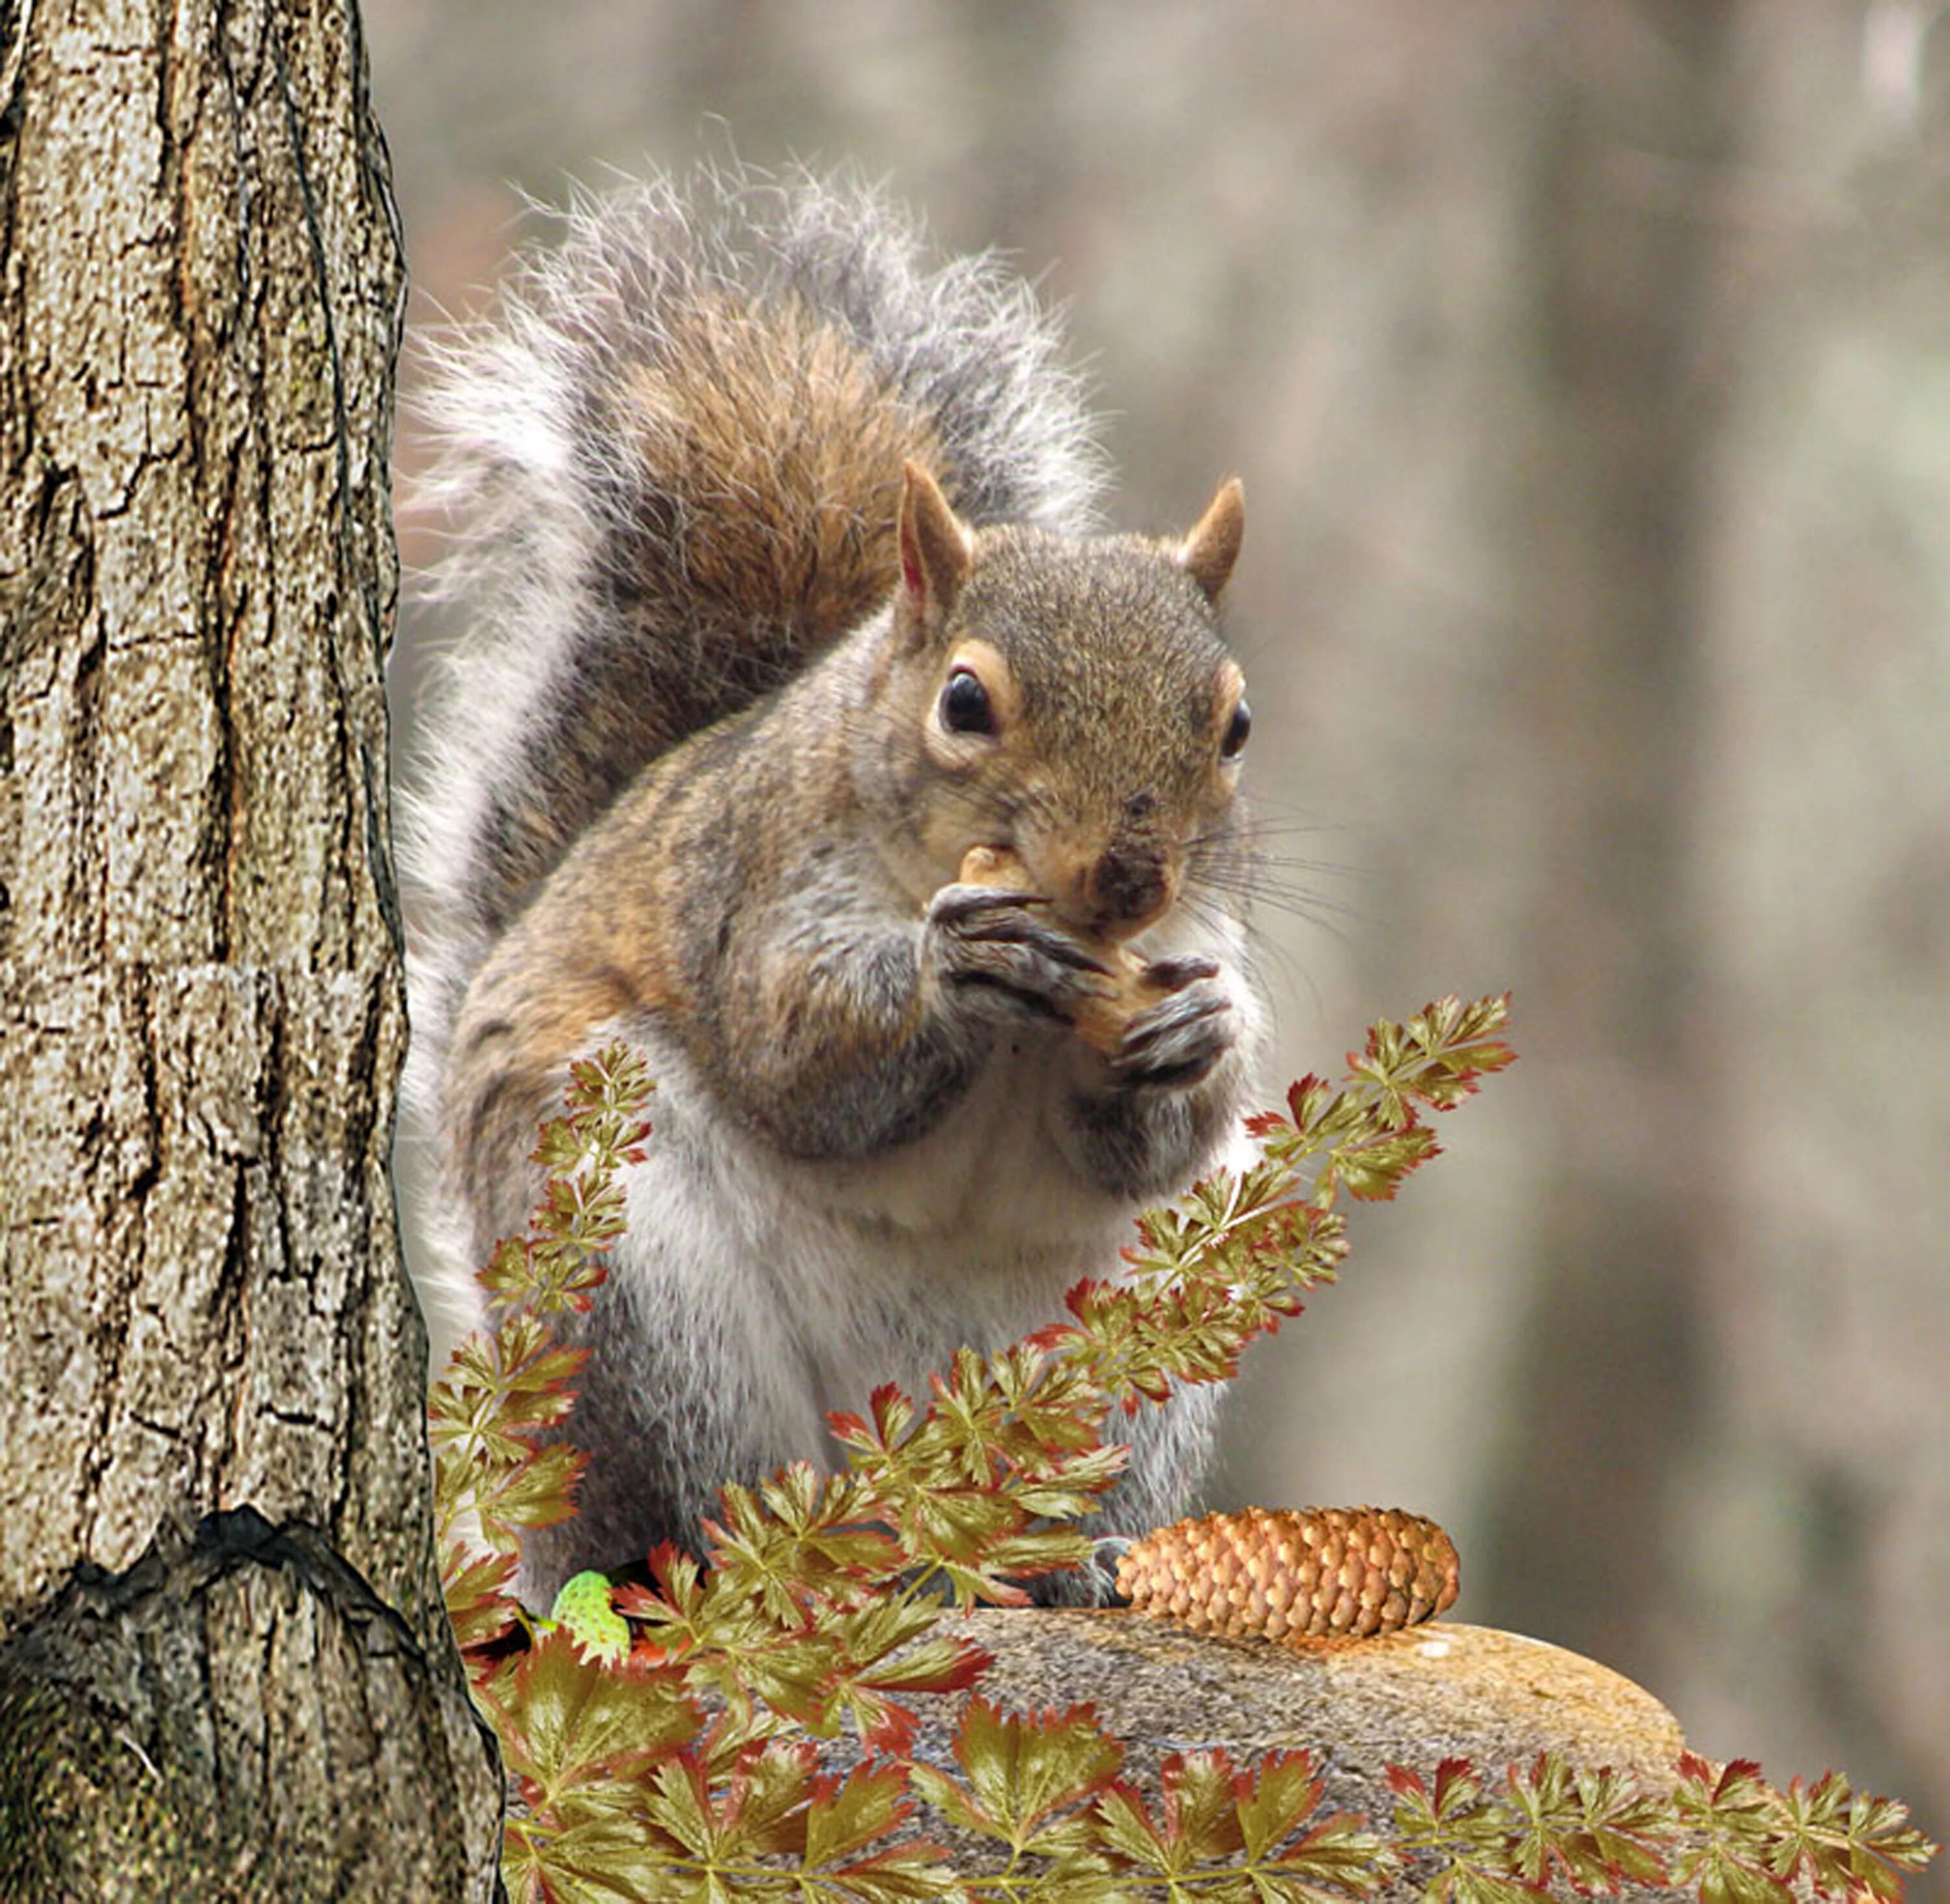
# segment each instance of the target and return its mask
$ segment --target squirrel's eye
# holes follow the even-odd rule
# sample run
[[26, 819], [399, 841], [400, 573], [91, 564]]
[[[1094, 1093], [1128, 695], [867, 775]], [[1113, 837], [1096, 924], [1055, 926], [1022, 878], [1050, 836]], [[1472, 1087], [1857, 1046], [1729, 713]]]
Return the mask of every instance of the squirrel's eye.
[[941, 692], [938, 709], [942, 728], [949, 733], [986, 734], [995, 732], [995, 718], [989, 694], [980, 679], [970, 668], [958, 666], [952, 671]]
[[1222, 744], [1222, 758], [1228, 761], [1237, 759], [1241, 753], [1249, 737], [1251, 728], [1251, 715], [1248, 704], [1242, 698], [1236, 705], [1230, 718]]

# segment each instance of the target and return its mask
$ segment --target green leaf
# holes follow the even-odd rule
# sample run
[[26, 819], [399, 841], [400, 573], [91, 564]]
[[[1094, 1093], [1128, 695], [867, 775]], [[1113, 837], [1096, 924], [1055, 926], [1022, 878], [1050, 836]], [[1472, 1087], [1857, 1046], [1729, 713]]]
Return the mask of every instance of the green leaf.
[[627, 1622], [614, 1608], [610, 1582], [602, 1573], [586, 1570], [572, 1577], [559, 1591], [551, 1610], [550, 1619], [560, 1625], [584, 1656], [608, 1665], [620, 1664], [629, 1655], [630, 1634]]

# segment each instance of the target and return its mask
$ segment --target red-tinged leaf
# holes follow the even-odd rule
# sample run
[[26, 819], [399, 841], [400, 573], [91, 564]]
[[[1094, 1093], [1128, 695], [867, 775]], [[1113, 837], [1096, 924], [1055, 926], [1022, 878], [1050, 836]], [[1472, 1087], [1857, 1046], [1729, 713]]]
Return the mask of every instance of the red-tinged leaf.
[[1317, 1806], [1323, 1790], [1310, 1753], [1275, 1752], [1256, 1762], [1249, 1773], [1235, 1781], [1238, 1820], [1246, 1851], [1257, 1862], [1296, 1830]]
[[1852, 1898], [1899, 1899], [1903, 1893], [1902, 1870], [1919, 1871], [1927, 1865], [1937, 1849], [1914, 1828], [1905, 1828], [1907, 1809], [1899, 1803], [1868, 1794], [1854, 1794], [1842, 1775], [1830, 1771], [1808, 1788], [1797, 1777], [1784, 1792], [1775, 1793], [1774, 1827], [1778, 1838], [1767, 1865], [1772, 1874], [1790, 1882], [1804, 1874], [1825, 1890], [1847, 1889]]
[[1055, 1572], [1076, 1569], [1089, 1561], [1095, 1547], [1090, 1536], [1076, 1530], [1056, 1527], [1032, 1528], [988, 1541], [981, 1555], [985, 1572], [1016, 1579], [1035, 1578]]
[[805, 1856], [807, 1865], [816, 1868], [847, 1861], [899, 1826], [913, 1812], [904, 1774], [899, 1765], [857, 1766], [841, 1784], [824, 1779], [816, 1784], [807, 1819]]
[[696, 1859], [709, 1859], [718, 1855], [721, 1848], [718, 1825], [702, 1767], [690, 1754], [663, 1760], [653, 1771], [645, 1800], [645, 1812], [650, 1821], [679, 1849]]
[[1713, 1781], [1713, 1796], [1717, 1803], [1752, 1803], [1762, 1799], [1767, 1789], [1758, 1761], [1737, 1758], [1724, 1764]]
[[836, 1655], [850, 1671], [861, 1673], [883, 1667], [890, 1677], [899, 1672], [892, 1657], [933, 1632], [939, 1616], [938, 1606], [930, 1600], [908, 1601], [896, 1598], [868, 1599], [842, 1610], [827, 1610], [822, 1628], [835, 1643]]
[[[949, 1823], [971, 1833], [1009, 1844], [1017, 1856], [1029, 1855], [1056, 1861], [1054, 1867], [1039, 1878], [1036, 1897], [1055, 1901], [1069, 1896], [1062, 1881], [1081, 1872], [1086, 1874], [1108, 1868], [1100, 1856], [1092, 1851], [1092, 1820], [1078, 1809], [1051, 1813], [1025, 1837], [1012, 1821], [992, 1815], [970, 1789], [953, 1775], [923, 1761], [912, 1760], [906, 1766], [910, 1787], [916, 1796]], [[1093, 1904], [1104, 1894], [1101, 1887], [1082, 1894]]]
[[979, 1799], [967, 1786], [946, 1772], [924, 1760], [915, 1759], [908, 1765], [908, 1784], [916, 1796], [953, 1825], [980, 1835], [1010, 1841], [1011, 1831], [1004, 1822], [991, 1815]]
[[1794, 1893], [1787, 1884], [1718, 1843], [1703, 1848], [1696, 1854], [1683, 1853], [1674, 1862], [1673, 1876], [1681, 1884], [1696, 1884], [1700, 1904], [1793, 1904]]
[[[1324, 1109], [1336, 1095], [1328, 1081], [1310, 1072], [1289, 1087], [1287, 1101], [1292, 1129], [1299, 1133], [1310, 1133], [1317, 1123]], [[1268, 1120], [1277, 1129], [1280, 1120], [1275, 1117]]]
[[919, 1730], [919, 1717], [912, 1708], [855, 1680], [845, 1680], [833, 1688], [833, 1697], [836, 1705], [849, 1715], [866, 1752], [901, 1759], [909, 1755]]
[[1621, 1878], [1648, 1883], [1664, 1883], [1667, 1876], [1659, 1850], [1673, 1834], [1670, 1803], [1644, 1793], [1631, 1778], [1608, 1769], [1593, 1773], [1573, 1770], [1556, 1753], [1540, 1753], [1528, 1772], [1513, 1768], [1506, 1775], [1509, 1796], [1503, 1809], [1515, 1825], [1513, 1862], [1519, 1875], [1543, 1882], [1559, 1872], [1577, 1889], [1605, 1890]]
[[[1084, 1279], [1074, 1284], [1065, 1292], [1065, 1307], [1088, 1331], [1103, 1320], [1125, 1323], [1134, 1322], [1140, 1310], [1140, 1303], [1128, 1288], [1092, 1279]], [[1042, 1332], [1045, 1338], [1054, 1332], [1073, 1337], [1075, 1331], [1060, 1324]]]
[[1509, 1050], [1490, 1037], [1508, 1018], [1507, 999], [1487, 999], [1469, 1005], [1451, 997], [1433, 1002], [1406, 1027], [1382, 1021], [1370, 1028], [1364, 1054], [1348, 1056], [1350, 1076], [1359, 1087], [1372, 1092], [1372, 1102], [1393, 1127], [1401, 1128], [1411, 1120], [1415, 1102], [1447, 1110], [1475, 1089], [1478, 1076], [1502, 1068], [1513, 1060]]
[[933, 1563], [939, 1583], [945, 1588], [957, 1611], [965, 1613], [977, 1604], [999, 1608], [1021, 1607], [1032, 1603], [1028, 1592], [1000, 1575], [955, 1562], [936, 1560]]
[[1681, 1760], [1682, 1781], [1675, 1793], [1675, 1803], [1682, 1818], [1699, 1829], [1714, 1833], [1732, 1843], [1752, 1847], [1765, 1840], [1777, 1797], [1760, 1775], [1759, 1765], [1750, 1760], [1730, 1761], [1715, 1775], [1708, 1764], [1688, 1755]]
[[889, 1692], [939, 1694], [962, 1691], [972, 1685], [992, 1662], [993, 1656], [967, 1640], [938, 1636], [902, 1652], [896, 1658], [879, 1662], [858, 1675], [858, 1682]]
[[1942, 1846], [1906, 1821], [1910, 1815], [1908, 1806], [1895, 1800], [1874, 1794], [1857, 1794], [1851, 1801], [1849, 1827], [1852, 1841], [1866, 1846], [1874, 1856], [1906, 1871], [1920, 1872], [1941, 1854]]
[[[1128, 1285], [1082, 1285], [1065, 1321], [1014, 1351], [957, 1355], [924, 1411], [892, 1385], [877, 1391], [866, 1415], [833, 1418], [852, 1472], [825, 1483], [802, 1467], [724, 1497], [711, 1575], [675, 1554], [619, 1603], [674, 1660], [660, 1677], [716, 1694], [723, 1705], [708, 1737], [620, 1784], [608, 1771], [562, 1787], [544, 1822], [559, 1848], [576, 1832], [588, 1854], [555, 1864], [565, 1894], [605, 1895], [617, 1871], [630, 1870], [646, 1896], [727, 1895], [726, 1858], [764, 1856], [807, 1899], [902, 1899], [939, 1887], [920, 1850], [884, 1846], [882, 1822], [898, 1788], [889, 1771], [861, 1774], [865, 1813], [849, 1819], [849, 1783], [807, 1796], [807, 1759], [754, 1756], [785, 1719], [830, 1731], [847, 1712], [871, 1746], [905, 1746], [913, 1722], [900, 1697], [967, 1684], [981, 1664], [970, 1650], [923, 1637], [925, 1610], [877, 1622], [861, 1588], [901, 1567], [967, 1595], [1011, 1597], [1004, 1576], [1076, 1561], [1088, 1548], [1076, 1528], [1031, 1525], [1084, 1510], [1125, 1457], [1102, 1440], [1106, 1414], [1231, 1372], [1242, 1345], [1298, 1310], [1298, 1292], [1331, 1276], [1347, 1245], [1341, 1216], [1311, 1208], [1300, 1165], [1333, 1159], [1312, 1186], [1391, 1189], [1429, 1150], [1414, 1109], [1459, 1102], [1476, 1066], [1507, 1061], [1489, 1041], [1501, 1008], [1441, 1001], [1407, 1027], [1376, 1026], [1356, 1077], [1340, 1088], [1310, 1077], [1288, 1095], [1294, 1119], [1254, 1119], [1263, 1155], [1241, 1173], [1214, 1172], [1171, 1210], [1142, 1218]], [[1304, 1760], [1279, 1759], [1238, 1777], [1210, 1754], [1178, 1762], [1163, 1779], [1155, 1819], [1129, 1788], [1111, 1790], [1121, 1754], [1079, 1714], [1011, 1721], [974, 1701], [957, 1748], [964, 1778], [916, 1767], [912, 1789], [1053, 1868], [1038, 1873], [1039, 1894], [1078, 1900], [1115, 1887], [1099, 1806], [1167, 1858], [1191, 1859], [1209, 1894], [1297, 1899], [1365, 1892], [1385, 1858], [1345, 1819], [1314, 1820], [1319, 1796]], [[500, 1437], [500, 1454], [558, 1426], [568, 1387], [559, 1363], [522, 1370], [520, 1357], [557, 1350], [537, 1329], [534, 1307], [593, 1279], [623, 1214], [615, 1172], [647, 1133], [625, 1100], [641, 1069], [620, 1047], [576, 1068], [570, 1119], [541, 1139], [551, 1180], [534, 1241], [503, 1253], [504, 1280], [531, 1284], [499, 1366], [456, 1388], [449, 1414], [456, 1436]], [[1498, 1828], [1472, 1781], [1444, 1769], [1431, 1794], [1414, 1785], [1426, 1831], [1449, 1846], [1445, 1896], [1502, 1896], [1491, 1843]], [[686, 1845], [693, 1866], [652, 1878], [610, 1809], [628, 1790], [636, 1795], [639, 1833], [665, 1859]], [[1575, 1808], [1561, 1781], [1537, 1798], [1540, 1843], [1562, 1837]], [[494, 1682], [503, 1707], [519, 1703], [518, 1669], [503, 1666]], [[1810, 1793], [1808, 1836], [1836, 1831]], [[1596, 1831], [1623, 1826], [1626, 1812], [1604, 1805]], [[833, 1831], [808, 1846], [816, 1806]]]
[[820, 1748], [817, 1743], [761, 1706], [747, 1703], [741, 1706], [720, 1705], [713, 1714], [703, 1738], [690, 1750], [703, 1764], [709, 1782], [721, 1785], [748, 1767], [752, 1756], [768, 1748], [806, 1755], [807, 1780], [818, 1770]]
[[528, 1784], [538, 1810], [554, 1804], [578, 1783], [627, 1778], [693, 1740], [702, 1729], [701, 1715], [673, 1678], [630, 1667], [605, 1668], [582, 1658], [566, 1632], [544, 1634], [522, 1659], [512, 1676], [507, 1706], [495, 1715], [508, 1768]]
[[894, 1383], [889, 1382], [876, 1388], [869, 1400], [875, 1435], [883, 1445], [892, 1447], [908, 1433], [919, 1412], [914, 1402]]
[[541, 1448], [503, 1475], [484, 1479], [472, 1493], [472, 1505], [483, 1529], [491, 1539], [497, 1533], [557, 1525], [572, 1517], [575, 1512], [574, 1493], [588, 1457], [566, 1444], [558, 1443]]
[[[1576, 1775], [1558, 1754], [1541, 1752], [1528, 1769], [1511, 1767], [1506, 1774], [1506, 1794], [1500, 1809], [1508, 1837], [1510, 1865], [1514, 1875], [1547, 1888], [1559, 1875], [1576, 1890], [1609, 1890], [1620, 1869], [1602, 1852], [1593, 1825], [1593, 1818], [1616, 1798], [1594, 1781]], [[1641, 1847], [1627, 1846], [1634, 1862], [1657, 1868], [1657, 1861], [1641, 1856]]]
[[728, 1697], [744, 1695], [757, 1698], [776, 1713], [798, 1722], [818, 1735], [830, 1736], [837, 1726], [833, 1680], [835, 1647], [824, 1634], [788, 1640], [762, 1639], [746, 1647], [725, 1647], [719, 1657], [706, 1654], [690, 1662], [688, 1669], [693, 1683], [715, 1685]]
[[892, 1579], [903, 1562], [899, 1546], [883, 1529], [847, 1524], [862, 1511], [865, 1494], [856, 1476], [819, 1478], [808, 1463], [794, 1463], [756, 1490], [729, 1485], [721, 1493], [719, 1518], [704, 1523], [712, 1544], [714, 1579], [724, 1594], [752, 1595], [774, 1624], [787, 1629], [805, 1625], [818, 1596], [839, 1593], [851, 1597], [861, 1586]]
[[1467, 1757], [1449, 1756], [1439, 1762], [1436, 1772], [1433, 1800], [1434, 1808], [1438, 1815], [1477, 1801], [1481, 1790], [1472, 1763]]
[[550, 1904], [572, 1898], [578, 1904], [640, 1904], [646, 1897], [678, 1902], [703, 1896], [700, 1878], [671, 1868], [668, 1852], [643, 1824], [625, 1818], [590, 1818], [565, 1829], [537, 1828], [533, 1819], [510, 1818], [503, 1840], [502, 1875], [513, 1904]]
[[613, 1598], [617, 1610], [643, 1625], [643, 1637], [680, 1655], [743, 1638], [753, 1642], [776, 1637], [776, 1631], [743, 1600], [728, 1606], [714, 1578], [708, 1578], [694, 1556], [667, 1541], [653, 1549], [646, 1559], [652, 1584], [618, 1587]]
[[443, 1548], [441, 1570], [444, 1605], [458, 1644], [463, 1652], [488, 1649], [512, 1632], [520, 1615], [512, 1590], [516, 1562], [512, 1554], [465, 1548], [458, 1541], [450, 1541]]
[[1431, 1787], [1402, 1767], [1390, 1767], [1388, 1778], [1396, 1793], [1394, 1838], [1402, 1852], [1437, 1860], [1437, 1869], [1425, 1893], [1428, 1897], [1456, 1900], [1457, 1904], [1506, 1904], [1537, 1893], [1515, 1871], [1506, 1826], [1496, 1805], [1485, 1800], [1469, 1760], [1451, 1757], [1438, 1764]]
[[998, 1541], [1021, 1525], [1023, 1518], [1008, 1500], [992, 1489], [917, 1488], [908, 1493], [901, 1503], [901, 1519], [908, 1553], [927, 1561], [980, 1565]]
[[1391, 1133], [1337, 1148], [1322, 1175], [1314, 1201], [1322, 1208], [1332, 1189], [1340, 1186], [1362, 1201], [1392, 1201], [1406, 1176], [1439, 1152], [1440, 1146], [1433, 1133], [1417, 1124]]
[[1427, 1803], [1431, 1797], [1427, 1786], [1421, 1777], [1410, 1768], [1390, 1761], [1385, 1765], [1385, 1776], [1391, 1789], [1399, 1795], [1415, 1794]]
[[561, 1348], [538, 1320], [522, 1313], [501, 1323], [491, 1333], [470, 1335], [458, 1346], [429, 1397], [429, 1429], [444, 1486], [453, 1494], [465, 1493], [478, 1472], [518, 1465], [533, 1449], [545, 1429], [560, 1421], [574, 1405], [572, 1382], [586, 1359], [584, 1351]]
[[525, 1238], [509, 1236], [496, 1243], [486, 1264], [476, 1272], [478, 1282], [491, 1298], [503, 1302], [517, 1301], [527, 1295], [534, 1283], [530, 1259], [530, 1245]]
[[1226, 1753], [1216, 1750], [1171, 1755], [1159, 1770], [1163, 1815], [1162, 1836], [1191, 1863], [1209, 1863], [1229, 1858], [1243, 1848], [1244, 1840], [1232, 1765]]
[[1138, 1873], [1170, 1878], [1182, 1875], [1186, 1862], [1182, 1847], [1174, 1845], [1153, 1820], [1140, 1793], [1120, 1780], [1114, 1784], [1095, 1803], [1095, 1816], [1098, 1832], [1104, 1846], [1134, 1867]]
[[861, 1416], [852, 1411], [833, 1410], [828, 1412], [826, 1418], [829, 1432], [845, 1447], [856, 1447], [871, 1440], [866, 1423]]
[[1366, 1896], [1394, 1880], [1403, 1868], [1400, 1856], [1354, 1814], [1336, 1813], [1321, 1821], [1290, 1846], [1257, 1867], [1279, 1884], [1276, 1891], [1260, 1887], [1260, 1895], [1273, 1895], [1296, 1904], [1336, 1904], [1347, 1896]]
[[758, 1496], [770, 1520], [790, 1535], [802, 1551], [817, 1555], [832, 1566], [854, 1566], [870, 1570], [880, 1565], [886, 1556], [887, 1538], [883, 1530], [863, 1523], [872, 1506], [869, 1492], [856, 1477], [849, 1475], [821, 1475], [809, 1462], [797, 1460], [760, 1483]]
[[804, 1858], [807, 1849], [808, 1806], [819, 1788], [818, 1750], [811, 1740], [774, 1740], [740, 1753], [717, 1809], [721, 1837], [734, 1839], [744, 1855], [752, 1857], [772, 1856]]
[[[906, 1904], [906, 1900], [936, 1900], [961, 1894], [954, 1870], [939, 1862], [945, 1855], [942, 1846], [926, 1840], [909, 1840], [821, 1873], [815, 1895], [828, 1893], [864, 1904]], [[1059, 1899], [1049, 1896], [1046, 1904], [1059, 1904]]]
[[1073, 1519], [1095, 1509], [1098, 1497], [1108, 1490], [1127, 1467], [1131, 1452], [1127, 1443], [1111, 1442], [1065, 1458], [1054, 1472], [1045, 1479], [1015, 1481], [1009, 1489], [1015, 1505], [1024, 1513], [1044, 1518]]
[[1761, 1778], [1758, 1765], [1749, 1760], [1733, 1760], [1716, 1772], [1709, 1763], [1689, 1753], [1680, 1760], [1681, 1781], [1674, 1793], [1674, 1809], [1694, 1840], [1682, 1846], [1671, 1861], [1671, 1876], [1677, 1883], [1696, 1885], [1702, 1904], [1783, 1904], [1793, 1896], [1790, 1887], [1764, 1867], [1775, 1840], [1773, 1827], [1778, 1817], [1778, 1799]]
[[1535, 1904], [1535, 1899], [1550, 1896], [1545, 1890], [1499, 1871], [1459, 1859], [1430, 1880], [1422, 1895], [1434, 1904]]
[[532, 1395], [562, 1400], [587, 1358], [584, 1351], [560, 1347], [539, 1320], [525, 1313], [504, 1320], [491, 1331], [475, 1332], [463, 1338], [450, 1354], [447, 1366], [432, 1390], [432, 1413], [444, 1426], [455, 1420], [472, 1424], [485, 1401], [502, 1402]]
[[1027, 1849], [1042, 1825], [1054, 1815], [1081, 1804], [1106, 1789], [1122, 1763], [1123, 1747], [1102, 1732], [1088, 1706], [1035, 1715], [1006, 1714], [977, 1696], [968, 1701], [953, 1747], [980, 1811], [1018, 1850]]

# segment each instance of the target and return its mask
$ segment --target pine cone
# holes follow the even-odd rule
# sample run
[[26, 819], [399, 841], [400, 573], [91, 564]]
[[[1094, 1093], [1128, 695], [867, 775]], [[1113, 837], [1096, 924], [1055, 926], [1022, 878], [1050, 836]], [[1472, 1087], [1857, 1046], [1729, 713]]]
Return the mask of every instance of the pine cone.
[[1270, 1511], [1254, 1507], [1238, 1514], [1215, 1514], [1181, 1522], [1132, 1542], [1119, 1563], [1117, 1585], [1137, 1611], [1179, 1621], [1196, 1631], [1236, 1637], [1254, 1634], [1278, 1641], [1363, 1637], [1394, 1631], [1427, 1619], [1452, 1606], [1459, 1591], [1459, 1561], [1453, 1544], [1435, 1522], [1398, 1510], [1331, 1508]]

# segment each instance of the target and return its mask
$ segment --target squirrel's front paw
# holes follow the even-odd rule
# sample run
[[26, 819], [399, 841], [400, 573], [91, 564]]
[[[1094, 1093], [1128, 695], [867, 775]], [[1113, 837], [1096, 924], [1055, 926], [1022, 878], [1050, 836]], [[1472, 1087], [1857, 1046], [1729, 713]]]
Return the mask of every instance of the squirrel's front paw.
[[1218, 968], [1207, 959], [1182, 959], [1154, 964], [1145, 975], [1149, 985], [1173, 988], [1131, 1019], [1118, 1041], [1107, 1053], [1109, 1077], [1114, 1085], [1129, 1089], [1183, 1089], [1201, 1083], [1233, 1047], [1238, 1034], [1238, 1015]]
[[966, 883], [945, 886], [934, 896], [926, 919], [929, 949], [939, 981], [953, 993], [970, 1000], [995, 1002], [1058, 1024], [1071, 1024], [1087, 1001], [1107, 995], [1113, 989], [1107, 968], [1098, 958], [1039, 911], [1040, 896]]

